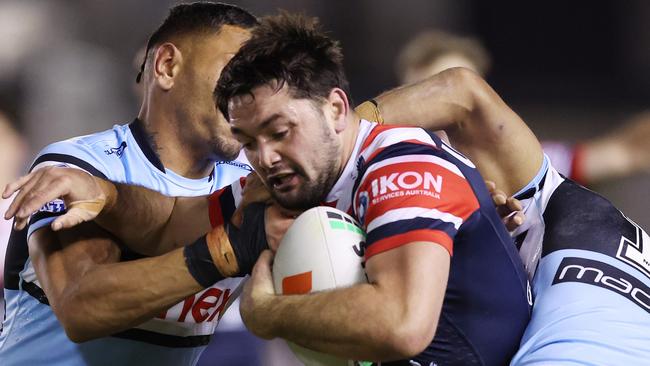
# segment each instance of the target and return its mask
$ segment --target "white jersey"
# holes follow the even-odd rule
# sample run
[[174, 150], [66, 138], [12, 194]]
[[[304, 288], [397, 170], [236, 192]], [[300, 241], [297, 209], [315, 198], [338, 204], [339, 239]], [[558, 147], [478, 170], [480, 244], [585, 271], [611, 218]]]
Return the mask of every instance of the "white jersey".
[[[46, 205], [32, 217], [28, 230], [12, 233], [6, 260], [5, 279], [6, 317], [0, 337], [0, 362], [3, 366], [16, 365], [194, 365], [209, 341], [221, 316], [235, 297], [235, 293], [243, 278], [225, 279], [171, 307], [157, 317], [134, 328], [111, 336], [77, 344], [70, 341], [53, 313], [37, 279], [27, 251], [27, 239], [30, 234], [47, 225], [65, 210], [63, 202], [56, 200]], [[206, 195], [246, 175], [252, 170], [247, 162], [229, 161], [217, 162], [211, 175], [201, 179], [190, 179], [183, 177], [164, 167], [147, 141], [141, 121], [137, 120], [127, 125], [117, 125], [107, 131], [54, 143], [42, 150], [32, 165], [32, 170], [52, 165], [73, 167], [112, 181], [140, 185], [170, 196], [193, 196]], [[139, 257], [122, 247], [123, 261]]]

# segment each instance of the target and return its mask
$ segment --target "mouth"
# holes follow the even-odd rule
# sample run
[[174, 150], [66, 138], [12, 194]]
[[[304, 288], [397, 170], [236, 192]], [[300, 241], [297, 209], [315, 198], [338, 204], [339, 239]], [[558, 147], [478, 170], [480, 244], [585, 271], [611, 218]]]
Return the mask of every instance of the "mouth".
[[278, 192], [286, 192], [292, 190], [298, 183], [299, 176], [295, 173], [281, 173], [279, 174], [275, 174], [267, 178], [269, 186], [274, 190]]

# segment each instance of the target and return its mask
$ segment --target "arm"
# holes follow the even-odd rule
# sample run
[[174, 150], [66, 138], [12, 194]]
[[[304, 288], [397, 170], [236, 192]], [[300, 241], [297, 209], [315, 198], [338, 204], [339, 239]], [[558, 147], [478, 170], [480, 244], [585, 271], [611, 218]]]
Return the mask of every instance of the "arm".
[[185, 264], [182, 249], [176, 249], [162, 256], [126, 262], [119, 262], [120, 251], [113, 239], [92, 223], [85, 223], [73, 229], [53, 232], [48, 228], [39, 229], [29, 237], [29, 252], [36, 274], [53, 310], [71, 340], [80, 342], [112, 334], [130, 328], [151, 318], [188, 296], [203, 289], [190, 274]]
[[442, 72], [416, 84], [401, 87], [383, 94], [376, 99], [380, 113], [386, 123], [395, 124], [416, 125], [431, 131], [445, 129], [453, 146], [466, 155], [475, 163], [484, 178], [493, 182], [509, 196], [527, 184], [536, 174], [542, 162], [542, 152], [541, 147], [535, 136], [516, 113], [510, 109], [489, 85], [472, 71], [461, 68], [454, 68]]
[[[257, 335], [268, 338], [278, 336], [312, 349], [350, 359], [379, 360], [389, 360], [406, 358], [420, 353], [433, 339], [446, 287], [450, 258], [449, 253], [442, 246], [424, 242], [414, 242], [369, 258], [366, 268], [369, 283], [342, 289], [306, 295], [274, 296], [270, 270], [270, 254], [261, 257], [245, 290], [240, 307], [245, 324]], [[263, 298], [261, 308], [252, 311], [253, 302]]]
[[47, 167], [37, 170], [7, 186], [2, 196], [7, 198], [16, 191], [20, 190], [7, 211], [4, 218], [16, 217], [16, 226], [20, 229], [26, 225], [30, 216], [46, 204], [60, 197], [65, 203], [67, 212], [53, 220], [52, 228], [56, 231], [95, 219], [98, 224], [119, 238], [133, 250], [142, 254], [153, 255], [165, 253], [195, 239], [210, 230], [210, 224], [208, 212], [209, 200], [205, 197], [168, 197], [154, 191], [141, 187], [122, 184], [115, 184], [76, 169], [51, 167]]

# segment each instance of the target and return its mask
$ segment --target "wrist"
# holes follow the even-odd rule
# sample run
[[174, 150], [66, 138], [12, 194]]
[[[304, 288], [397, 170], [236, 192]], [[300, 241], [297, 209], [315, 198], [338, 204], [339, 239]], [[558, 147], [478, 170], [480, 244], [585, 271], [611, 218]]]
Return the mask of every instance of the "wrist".
[[196, 281], [204, 287], [208, 287], [225, 278], [237, 276], [239, 272], [239, 267], [233, 250], [222, 226], [218, 226], [191, 244], [184, 247], [184, 254], [185, 262], [189, 272]]
[[111, 182], [97, 177], [93, 177], [94, 181], [98, 184], [103, 195], [104, 203], [100, 216], [103, 213], [108, 213], [112, 211], [116, 204], [118, 195], [118, 191], [115, 185]]

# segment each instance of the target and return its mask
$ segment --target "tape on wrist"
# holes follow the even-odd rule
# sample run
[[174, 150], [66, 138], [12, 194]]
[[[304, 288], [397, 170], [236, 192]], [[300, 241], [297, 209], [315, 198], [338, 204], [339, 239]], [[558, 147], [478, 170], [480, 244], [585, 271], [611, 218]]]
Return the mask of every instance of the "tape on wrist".
[[384, 124], [384, 122], [379, 109], [377, 102], [373, 99], [366, 101], [355, 108], [356, 113], [363, 119], [373, 122], [376, 122], [380, 124]]

